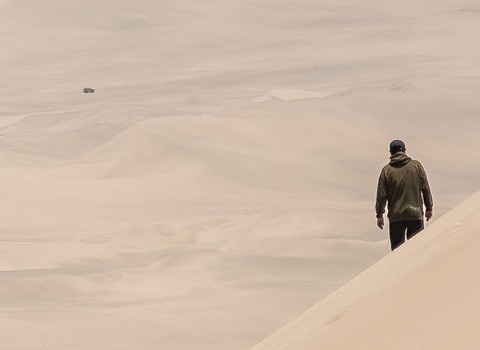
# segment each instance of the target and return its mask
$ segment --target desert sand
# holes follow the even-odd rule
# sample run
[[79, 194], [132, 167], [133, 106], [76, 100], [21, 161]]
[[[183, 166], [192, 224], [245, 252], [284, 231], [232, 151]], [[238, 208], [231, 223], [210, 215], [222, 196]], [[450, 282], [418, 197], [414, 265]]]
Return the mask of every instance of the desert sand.
[[[426, 227], [431, 232], [444, 232], [440, 217], [478, 191], [480, 154], [478, 147], [480, 100], [480, 47], [475, 43], [480, 23], [480, 8], [472, 1], [449, 2], [437, 0], [395, 3], [373, 0], [353, 4], [348, 1], [152, 1], [17, 1], [0, 0], [0, 102], [0, 348], [5, 349], [249, 349], [384, 257], [393, 261], [398, 254], [390, 253], [387, 232], [376, 229], [374, 214], [375, 185], [381, 168], [388, 160], [387, 144], [396, 137], [405, 140], [408, 154], [424, 163], [435, 198], [435, 220]], [[95, 88], [95, 93], [83, 94], [84, 87]], [[414, 240], [403, 250], [416, 250]]]
[[274, 334], [252, 349], [387, 349], [477, 349], [480, 343], [479, 325], [480, 321], [478, 294], [479, 287], [478, 268], [480, 264], [479, 245], [477, 237], [480, 224], [480, 192], [438, 220], [423, 232], [387, 256]]

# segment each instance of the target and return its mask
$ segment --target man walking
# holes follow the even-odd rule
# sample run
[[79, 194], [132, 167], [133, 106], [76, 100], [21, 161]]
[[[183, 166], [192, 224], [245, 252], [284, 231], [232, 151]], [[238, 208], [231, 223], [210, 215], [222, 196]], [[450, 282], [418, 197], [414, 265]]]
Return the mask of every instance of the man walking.
[[382, 230], [384, 226], [384, 219], [385, 207], [388, 202], [389, 233], [392, 251], [405, 242], [405, 234], [409, 240], [424, 228], [424, 203], [426, 208], [425, 215], [427, 221], [431, 219], [433, 215], [433, 201], [426, 173], [420, 162], [412, 159], [405, 154], [406, 150], [404, 142], [400, 140], [395, 140], [390, 143], [390, 162], [382, 168], [378, 183], [376, 203], [376, 210], [377, 226]]

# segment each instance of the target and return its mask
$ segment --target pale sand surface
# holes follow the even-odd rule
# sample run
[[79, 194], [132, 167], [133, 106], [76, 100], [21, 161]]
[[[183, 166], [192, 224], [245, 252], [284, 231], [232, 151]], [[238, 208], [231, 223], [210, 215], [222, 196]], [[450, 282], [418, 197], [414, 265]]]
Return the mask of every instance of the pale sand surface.
[[480, 192], [438, 220], [422, 233], [365, 271], [348, 283], [252, 349], [304, 349], [477, 349], [480, 343], [480, 303], [478, 299], [479, 284], [478, 269], [480, 262], [478, 233], [480, 228]]
[[[370, 0], [355, 5], [348, 1], [210, 1], [201, 3], [190, 1], [5, 1], [0, 1], [0, 70], [0, 344], [3, 349], [248, 349], [389, 253], [386, 233], [376, 229], [373, 210], [377, 176], [388, 159], [387, 144], [394, 138], [404, 138], [410, 155], [422, 161], [427, 170], [434, 193], [437, 218], [478, 190], [480, 154], [478, 147], [480, 99], [480, 47], [475, 43], [480, 23], [480, 8], [473, 2], [426, 1], [397, 4]], [[81, 93], [86, 85], [96, 89], [94, 95]]]

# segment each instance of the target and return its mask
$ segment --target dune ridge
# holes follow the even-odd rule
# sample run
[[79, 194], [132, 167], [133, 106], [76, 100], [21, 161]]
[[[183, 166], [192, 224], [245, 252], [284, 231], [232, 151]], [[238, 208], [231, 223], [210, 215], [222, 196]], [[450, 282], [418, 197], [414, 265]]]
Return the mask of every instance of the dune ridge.
[[476, 236], [480, 225], [480, 191], [455, 208], [400, 248], [382, 259], [364, 272], [251, 349], [271, 349], [367, 349], [417, 349], [424, 348], [447, 349], [472, 349], [477, 347], [480, 341], [478, 326], [480, 318], [477, 292], [480, 282], [477, 272], [480, 261]]

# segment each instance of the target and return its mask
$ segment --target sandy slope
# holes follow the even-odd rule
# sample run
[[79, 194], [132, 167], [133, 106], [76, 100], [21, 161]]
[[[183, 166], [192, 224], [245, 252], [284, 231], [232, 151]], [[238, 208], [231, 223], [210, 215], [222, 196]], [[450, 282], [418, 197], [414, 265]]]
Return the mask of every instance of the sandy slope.
[[[429, 174], [436, 201], [437, 218], [478, 188], [478, 118], [480, 85], [476, 39], [479, 10], [470, 1], [450, 2], [437, 0], [396, 4], [368, 0], [357, 6], [347, 1], [206, 1], [106, 1], [0, 0], [0, 64], [2, 80], [0, 97], [0, 347], [8, 349], [124, 349], [139, 348], [172, 349], [240, 349], [250, 347], [388, 253], [387, 235], [374, 227], [373, 200], [377, 177], [388, 156], [386, 147], [391, 138], [404, 137], [410, 154], [423, 162]], [[93, 95], [81, 93], [86, 85], [97, 89]]]
[[370, 268], [252, 349], [386, 349], [476, 349], [480, 342], [478, 289], [480, 285], [478, 274], [479, 259], [477, 238], [480, 222], [480, 194], [479, 192], [437, 221], [421, 234]]

